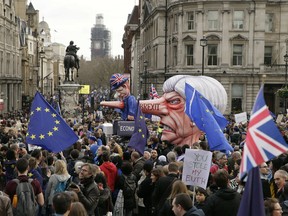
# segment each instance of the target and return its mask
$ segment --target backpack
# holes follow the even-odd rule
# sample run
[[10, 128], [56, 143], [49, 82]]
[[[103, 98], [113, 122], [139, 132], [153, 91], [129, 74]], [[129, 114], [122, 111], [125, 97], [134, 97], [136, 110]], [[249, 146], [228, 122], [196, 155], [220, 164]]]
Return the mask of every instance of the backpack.
[[136, 190], [136, 186], [137, 187], [134, 177], [133, 179], [133, 175], [129, 176], [126, 176], [128, 177], [123, 176], [125, 180], [124, 183], [123, 193], [124, 197], [130, 197], [132, 196], [133, 198]]
[[60, 182], [59, 180], [55, 189], [55, 193], [57, 193], [64, 192], [68, 187], [72, 180], [72, 178], [71, 176], [68, 180]]
[[13, 212], [14, 216], [26, 216], [35, 215], [37, 210], [37, 204], [33, 188], [31, 184], [31, 181], [32, 183], [33, 179], [28, 179], [28, 182], [20, 182], [20, 180], [18, 179], [13, 179], [13, 181], [17, 183], [16, 193], [14, 196], [16, 195], [17, 197], [17, 201], [15, 201], [17, 203], [14, 203], [14, 198], [15, 199], [13, 196], [13, 202], [15, 206], [13, 206]]

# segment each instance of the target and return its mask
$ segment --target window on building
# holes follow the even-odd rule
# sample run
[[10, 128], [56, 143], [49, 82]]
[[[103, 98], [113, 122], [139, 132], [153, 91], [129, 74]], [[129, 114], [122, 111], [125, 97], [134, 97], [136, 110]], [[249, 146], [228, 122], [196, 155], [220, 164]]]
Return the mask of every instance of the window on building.
[[237, 113], [242, 112], [243, 96], [244, 95], [243, 92], [243, 85], [241, 84], [233, 84], [232, 87], [232, 98], [231, 109], [232, 111]]
[[178, 16], [176, 13], [174, 16], [173, 23], [174, 21], [173, 26], [173, 28], [174, 32], [178, 32]]
[[274, 15], [270, 13], [268, 13], [267, 15], [266, 13], [265, 20], [265, 31], [268, 32], [272, 32], [273, 30], [273, 19]]
[[233, 45], [233, 65], [242, 65], [243, 63], [243, 45]]
[[233, 29], [243, 29], [244, 21], [244, 11], [234, 11], [233, 18]]
[[215, 45], [208, 45], [208, 65], [218, 65], [217, 56], [217, 47], [219, 46]]
[[267, 65], [271, 65], [272, 63], [272, 46], [265, 46], [264, 55], [264, 64]]
[[195, 16], [194, 12], [188, 12], [187, 15], [187, 26], [188, 30], [194, 30], [195, 28]]
[[177, 54], [178, 56], [177, 49], [177, 45], [176, 45], [174, 46], [173, 47], [173, 66], [176, 66], [177, 64]]
[[193, 65], [193, 45], [186, 45], [186, 64], [189, 65]]
[[213, 30], [218, 29], [218, 25], [219, 15], [218, 11], [209, 11], [208, 14], [208, 26], [209, 30]]

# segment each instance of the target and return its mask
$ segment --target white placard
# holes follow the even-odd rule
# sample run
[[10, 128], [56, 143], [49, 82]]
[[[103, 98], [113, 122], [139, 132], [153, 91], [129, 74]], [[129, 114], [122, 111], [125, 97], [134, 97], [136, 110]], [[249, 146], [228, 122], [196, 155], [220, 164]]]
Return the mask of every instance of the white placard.
[[205, 189], [206, 189], [210, 170], [212, 158], [212, 152], [208, 151], [193, 149], [186, 149], [185, 154], [183, 169], [182, 177], [182, 181], [187, 185], [191, 185], [201, 187]]
[[280, 124], [278, 123], [281, 123], [284, 116], [283, 114], [280, 114], [277, 116], [276, 123]]
[[246, 123], [247, 121], [247, 112], [242, 112], [244, 113], [235, 114], [235, 122], [238, 123]]

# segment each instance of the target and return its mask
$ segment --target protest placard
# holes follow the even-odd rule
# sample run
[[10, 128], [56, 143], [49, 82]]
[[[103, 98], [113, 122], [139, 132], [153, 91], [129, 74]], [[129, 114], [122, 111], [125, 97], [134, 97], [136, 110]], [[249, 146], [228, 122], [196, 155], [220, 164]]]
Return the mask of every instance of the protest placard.
[[241, 112], [243, 113], [235, 114], [235, 122], [238, 123], [246, 123], [247, 121], [247, 112]]
[[205, 189], [207, 186], [208, 179], [210, 170], [212, 157], [212, 153], [209, 151], [200, 150], [194, 149], [186, 149], [185, 154], [184, 164], [183, 166], [182, 181], [187, 185], [191, 185], [201, 187]]

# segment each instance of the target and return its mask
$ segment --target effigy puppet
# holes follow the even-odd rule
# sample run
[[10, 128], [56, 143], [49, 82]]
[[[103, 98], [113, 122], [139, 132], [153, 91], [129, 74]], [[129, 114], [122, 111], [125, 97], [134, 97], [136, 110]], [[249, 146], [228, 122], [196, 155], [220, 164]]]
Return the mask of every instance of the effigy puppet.
[[[227, 94], [222, 84], [215, 79], [207, 76], [176, 75], [165, 81], [163, 85], [163, 94], [160, 98], [152, 100], [141, 100], [140, 104], [142, 112], [159, 116], [160, 118], [160, 122], [163, 126], [161, 141], [167, 141], [175, 145], [182, 145], [187, 144], [191, 145], [199, 140], [199, 138], [203, 133], [185, 112], [186, 99], [185, 90], [185, 85], [186, 83], [190, 85], [208, 100], [222, 113], [225, 111], [227, 102]], [[118, 108], [120, 106], [119, 102]]]

